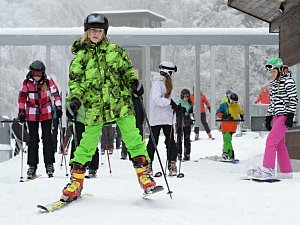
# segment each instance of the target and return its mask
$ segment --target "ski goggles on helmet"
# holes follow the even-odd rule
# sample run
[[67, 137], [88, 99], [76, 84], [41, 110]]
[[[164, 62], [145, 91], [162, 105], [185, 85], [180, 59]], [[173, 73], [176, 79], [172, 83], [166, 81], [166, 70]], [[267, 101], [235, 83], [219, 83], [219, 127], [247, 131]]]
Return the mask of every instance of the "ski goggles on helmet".
[[86, 18], [84, 22], [85, 24], [98, 23], [102, 23], [102, 24], [106, 23], [105, 19], [107, 18], [103, 15], [101, 14], [91, 14], [87, 17]]
[[35, 77], [42, 77], [43, 76], [43, 72], [39, 71], [32, 71], [32, 76]]
[[276, 69], [276, 67], [274, 67], [274, 66], [269, 64], [270, 65], [267, 65], [265, 66], [266, 70], [271, 71], [269, 70]]

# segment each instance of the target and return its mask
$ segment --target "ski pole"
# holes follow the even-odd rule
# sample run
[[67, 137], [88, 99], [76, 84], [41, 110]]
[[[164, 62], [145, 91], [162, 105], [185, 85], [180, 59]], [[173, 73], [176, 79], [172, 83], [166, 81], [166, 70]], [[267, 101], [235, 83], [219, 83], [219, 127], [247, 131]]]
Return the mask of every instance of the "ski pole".
[[23, 146], [24, 132], [24, 122], [21, 123], [22, 128], [21, 131], [22, 129], [21, 140], [21, 153], [22, 151], [21, 156], [21, 169], [20, 182], [24, 182], [23, 177]]
[[[181, 170], [182, 156], [182, 152], [181, 150], [179, 161], [179, 172], [177, 176], [179, 178], [183, 178], [184, 176], [184, 174], [180, 172]], [[183, 143], [182, 142], [184, 131], [184, 126], [183, 128], [184, 124], [184, 116], [182, 117], [181, 126], [182, 126], [181, 133], [181, 138], [180, 136], [181, 142], [181, 148]]]
[[[112, 175], [112, 173], [110, 161], [109, 151], [108, 142], [108, 131], [105, 131], [104, 129], [105, 135], [105, 140], [106, 144], [105, 145], [107, 156], [108, 161], [109, 169], [110, 174]], [[109, 127], [106, 128], [109, 129]]]
[[154, 137], [150, 124], [149, 120], [147, 116], [145, 108], [143, 103], [142, 98], [143, 97], [139, 96], [140, 103], [143, 109], [144, 116], [148, 127], [148, 129], [149, 127], [150, 137], [153, 143], [155, 150], [156, 153], [159, 161], [160, 166], [163, 173], [164, 179], [165, 180], [168, 191], [167, 194], [169, 194], [171, 199], [172, 199], [172, 193], [173, 193], [170, 189], [166, 176], [166, 175], [163, 171], [164, 170], [163, 167], [161, 159], [159, 153], [157, 149], [157, 145], [156, 145]]
[[[65, 168], [66, 174], [64, 175], [68, 176], [67, 161], [66, 163], [65, 151], [64, 147], [65, 147], [63, 143], [63, 137], [64, 139], [63, 134], [62, 124], [62, 120], [63, 119], [59, 118], [59, 123], [60, 135], [61, 133], [60, 138], [62, 148], [61, 152], [62, 150], [62, 157], [64, 160], [65, 164]], [[67, 128], [66, 129], [67, 131]]]

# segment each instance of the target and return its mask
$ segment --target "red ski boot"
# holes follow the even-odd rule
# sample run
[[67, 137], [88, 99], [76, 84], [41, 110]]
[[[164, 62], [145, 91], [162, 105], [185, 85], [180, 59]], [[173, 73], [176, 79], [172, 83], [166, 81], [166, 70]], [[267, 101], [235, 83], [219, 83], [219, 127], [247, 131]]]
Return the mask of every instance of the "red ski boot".
[[85, 174], [85, 167], [82, 165], [78, 163], [73, 163], [72, 167], [71, 176], [71, 182], [66, 185], [66, 186], [63, 190], [63, 195], [62, 195], [60, 200], [62, 201], [69, 202], [77, 199], [81, 194], [82, 188], [83, 190], [83, 185]]
[[133, 163], [133, 165], [137, 174], [138, 179], [141, 187], [145, 192], [148, 192], [155, 188], [156, 184], [151, 174], [149, 174], [147, 170], [148, 170], [147, 165], [148, 167], [148, 163], [145, 157], [146, 156], [139, 156], [132, 159]]

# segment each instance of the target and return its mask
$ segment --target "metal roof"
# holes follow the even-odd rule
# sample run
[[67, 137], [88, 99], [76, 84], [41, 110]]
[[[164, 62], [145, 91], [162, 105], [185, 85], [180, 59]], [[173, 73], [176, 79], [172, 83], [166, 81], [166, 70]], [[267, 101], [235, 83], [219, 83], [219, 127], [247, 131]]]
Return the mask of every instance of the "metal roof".
[[[278, 45], [278, 34], [270, 34], [267, 28], [142, 28], [120, 27], [110, 27], [108, 33], [111, 41], [123, 46], [163, 45]], [[59, 28], [45, 27], [43, 28], [0, 28], [0, 45], [70, 45], [83, 34], [83, 27], [69, 28]]]

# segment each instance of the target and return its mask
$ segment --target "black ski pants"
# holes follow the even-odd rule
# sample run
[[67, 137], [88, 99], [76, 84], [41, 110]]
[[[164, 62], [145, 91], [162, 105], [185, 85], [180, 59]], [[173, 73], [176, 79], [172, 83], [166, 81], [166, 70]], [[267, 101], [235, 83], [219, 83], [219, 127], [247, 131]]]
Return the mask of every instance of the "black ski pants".
[[191, 143], [190, 138], [191, 130], [191, 126], [187, 126], [183, 127], [178, 127], [177, 130], [177, 140], [178, 154], [182, 155], [182, 140], [184, 140], [184, 156], [189, 157], [189, 156], [191, 152]]
[[[156, 146], [159, 140], [159, 137], [161, 129], [162, 129], [165, 137], [165, 143], [164, 141], [167, 151], [167, 160], [170, 161], [176, 161], [177, 155], [177, 148], [175, 143], [174, 136], [173, 126], [171, 125], [157, 125], [155, 126], [151, 126], [152, 131], [154, 138]], [[147, 152], [152, 162], [154, 158], [155, 148], [151, 137], [149, 137], [149, 140], [147, 146]]]
[[41, 122], [42, 135], [43, 149], [44, 161], [45, 165], [49, 164], [53, 164], [55, 161], [54, 154], [54, 150], [53, 146], [51, 128], [52, 124], [52, 120], [50, 119], [51, 120], [39, 121], [29, 121], [27, 122], [29, 131], [29, 135], [30, 139], [28, 147], [28, 155], [27, 164], [33, 166], [37, 166], [38, 163], [39, 165], [39, 152], [38, 154], [39, 146], [39, 125]]
[[[211, 129], [210, 129], [206, 120], [206, 113], [204, 112], [202, 113], [201, 114], [201, 122], [206, 132], [206, 133], [210, 133], [211, 131]], [[197, 134], [199, 134], [199, 127], [195, 127], [194, 132]]]

